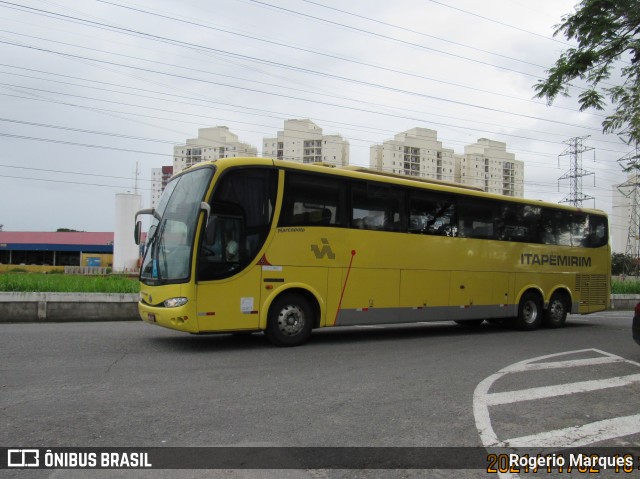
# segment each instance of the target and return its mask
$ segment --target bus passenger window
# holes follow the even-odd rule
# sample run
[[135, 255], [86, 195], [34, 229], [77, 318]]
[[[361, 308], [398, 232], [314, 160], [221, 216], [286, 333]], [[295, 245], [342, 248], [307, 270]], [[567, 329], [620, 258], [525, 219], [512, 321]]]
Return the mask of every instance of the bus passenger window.
[[460, 197], [458, 203], [458, 215], [459, 235], [465, 237], [483, 239], [493, 239], [495, 235], [495, 224], [497, 215], [497, 209], [498, 203], [471, 197]]
[[285, 178], [285, 185], [282, 209], [278, 226], [321, 226], [342, 225], [342, 218], [344, 209], [342, 205], [346, 203], [344, 182], [339, 179], [306, 173], [292, 172], [287, 171]]
[[563, 246], [585, 246], [588, 241], [588, 217], [584, 214], [561, 210], [557, 210], [546, 208], [543, 212], [541, 225], [542, 235], [541, 239], [544, 244], [553, 244]]
[[420, 190], [412, 190], [409, 194], [409, 233], [449, 236], [457, 236], [457, 227], [455, 219], [455, 201], [453, 197], [446, 195]]
[[497, 238], [504, 241], [525, 242], [530, 242], [535, 243], [539, 242], [539, 224], [541, 212], [541, 208], [536, 206], [513, 203], [506, 203], [501, 206], [501, 214], [496, 220]]
[[589, 239], [588, 223], [588, 219], [587, 215], [577, 214], [572, 215], [571, 227], [572, 245], [575, 246], [587, 246]]
[[594, 248], [604, 246], [609, 243], [608, 242], [607, 221], [606, 217], [595, 215], [591, 214], [593, 215], [589, 215], [589, 234], [588, 243], [586, 246]]
[[354, 183], [352, 186], [352, 212], [351, 217], [352, 225], [355, 229], [361, 220], [364, 229], [391, 231], [401, 231], [400, 201], [402, 196], [402, 191], [394, 189], [390, 186], [372, 183]]

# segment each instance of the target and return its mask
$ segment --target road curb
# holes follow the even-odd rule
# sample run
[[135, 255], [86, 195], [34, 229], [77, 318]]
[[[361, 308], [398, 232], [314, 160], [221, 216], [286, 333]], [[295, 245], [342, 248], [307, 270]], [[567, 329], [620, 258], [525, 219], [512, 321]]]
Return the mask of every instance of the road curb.
[[47, 292], [29, 293], [19, 292], [15, 293], [5, 292], [0, 292], [0, 322], [80, 322], [103, 321], [131, 321], [140, 319], [137, 308], [138, 294], [100, 293], [55, 293]]

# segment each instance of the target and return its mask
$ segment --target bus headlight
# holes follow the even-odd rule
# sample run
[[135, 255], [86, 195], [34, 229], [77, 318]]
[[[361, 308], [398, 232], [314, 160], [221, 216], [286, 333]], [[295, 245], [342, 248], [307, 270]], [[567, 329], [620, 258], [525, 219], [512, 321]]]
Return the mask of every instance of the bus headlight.
[[172, 298], [168, 299], [163, 302], [163, 305], [168, 308], [173, 308], [177, 307], [182, 306], [188, 302], [188, 298], [182, 297], [178, 297], [176, 298]]

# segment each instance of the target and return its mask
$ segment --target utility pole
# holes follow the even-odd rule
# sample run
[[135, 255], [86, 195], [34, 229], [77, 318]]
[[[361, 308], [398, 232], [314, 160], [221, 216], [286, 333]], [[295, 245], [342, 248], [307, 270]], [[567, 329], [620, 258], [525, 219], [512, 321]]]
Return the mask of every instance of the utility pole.
[[137, 160], [136, 162], [135, 178], [134, 183], [134, 194], [138, 195], [138, 180], [140, 172], [139, 167], [139, 163]]
[[559, 165], [561, 156], [570, 156], [570, 169], [561, 176], [558, 180], [558, 189], [561, 180], [570, 179], [570, 191], [569, 195], [562, 199], [559, 203], [569, 203], [576, 207], [582, 207], [582, 202], [586, 200], [595, 199], [594, 197], [586, 195], [582, 193], [582, 178], [585, 176], [594, 175], [594, 187], [595, 185], [595, 176], [594, 172], [587, 171], [582, 168], [582, 152], [595, 149], [583, 146], [583, 141], [587, 139], [589, 136], [571, 138], [562, 142], [568, 145], [564, 152], [559, 155], [558, 164]]

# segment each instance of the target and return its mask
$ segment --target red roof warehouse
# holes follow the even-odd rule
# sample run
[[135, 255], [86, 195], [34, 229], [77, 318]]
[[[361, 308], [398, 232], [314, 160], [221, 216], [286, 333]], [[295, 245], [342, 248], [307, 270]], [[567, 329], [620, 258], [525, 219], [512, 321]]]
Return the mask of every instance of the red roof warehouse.
[[113, 254], [113, 247], [114, 233], [110, 232], [0, 232], [0, 264], [75, 266], [81, 265], [82, 256], [88, 254]]

